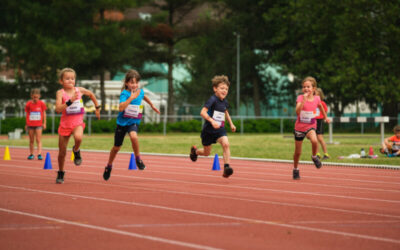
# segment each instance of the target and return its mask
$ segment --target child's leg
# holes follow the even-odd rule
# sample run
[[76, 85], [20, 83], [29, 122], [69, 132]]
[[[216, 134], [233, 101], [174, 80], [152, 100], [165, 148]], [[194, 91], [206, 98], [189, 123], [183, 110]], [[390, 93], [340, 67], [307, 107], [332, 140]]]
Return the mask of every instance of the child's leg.
[[61, 136], [60, 134], [59, 139], [59, 150], [58, 159], [59, 171], [64, 171], [64, 167], [66, 152], [66, 148], [69, 140], [69, 136]]
[[199, 149], [196, 150], [197, 155], [208, 156], [210, 155], [212, 147], [213, 146], [209, 145], [207, 146], [203, 146], [203, 148]]
[[293, 158], [294, 160], [294, 168], [297, 169], [298, 167], [299, 158], [300, 158], [302, 150], [302, 145], [303, 141], [297, 140], [295, 140], [295, 150]]
[[75, 152], [79, 151], [80, 146], [82, 141], [83, 135], [83, 128], [82, 126], [79, 126], [75, 127], [72, 133], [74, 138], [74, 150]]
[[314, 130], [310, 130], [307, 134], [306, 136], [310, 141], [312, 145], [312, 156], [316, 156], [318, 148], [318, 138], [317, 140], [316, 132]]
[[42, 144], [41, 139], [42, 133], [42, 129], [37, 129], [35, 130], [36, 140], [38, 150], [38, 154], [41, 155], [42, 149]]
[[30, 155], [33, 155], [34, 151], [34, 140], [35, 130], [33, 129], [29, 129], [28, 127], [29, 143]]
[[113, 148], [111, 150], [109, 155], [108, 166], [112, 166], [112, 164], [115, 158], [121, 147], [122, 146], [113, 146]]
[[318, 134], [317, 137], [318, 140], [323, 150], [324, 154], [327, 154], [327, 149], [326, 144], [325, 142], [322, 134]]
[[129, 134], [131, 140], [132, 148], [134, 152], [136, 158], [139, 159], [140, 157], [139, 143], [138, 139], [137, 132], [133, 131], [132, 130]]
[[227, 136], [222, 136], [216, 141], [220, 143], [223, 149], [223, 152], [224, 164], [229, 164], [230, 162], [230, 152], [229, 141]]

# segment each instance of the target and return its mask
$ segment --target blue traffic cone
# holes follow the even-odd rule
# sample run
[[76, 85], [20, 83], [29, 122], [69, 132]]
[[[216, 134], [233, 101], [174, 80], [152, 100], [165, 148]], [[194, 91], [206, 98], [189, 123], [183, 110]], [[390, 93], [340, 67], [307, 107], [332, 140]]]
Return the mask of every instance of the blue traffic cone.
[[219, 161], [218, 154], [215, 154], [213, 165], [212, 170], [217, 171], [221, 170], [220, 169], [220, 165]]
[[127, 169], [131, 170], [135, 170], [137, 169], [135, 157], [134, 153], [132, 153], [131, 156], [129, 166], [129, 168]]
[[48, 151], [46, 154], [45, 164], [44, 165], [44, 169], [47, 170], [52, 169], [52, 165], [51, 161], [50, 154]]

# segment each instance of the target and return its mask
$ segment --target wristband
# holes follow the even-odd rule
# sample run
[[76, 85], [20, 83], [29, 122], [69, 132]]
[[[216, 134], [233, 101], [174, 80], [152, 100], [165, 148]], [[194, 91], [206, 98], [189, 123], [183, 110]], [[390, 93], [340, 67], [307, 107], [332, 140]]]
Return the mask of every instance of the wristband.
[[70, 100], [69, 99], [66, 103], [67, 107], [68, 106], [72, 105], [72, 101]]

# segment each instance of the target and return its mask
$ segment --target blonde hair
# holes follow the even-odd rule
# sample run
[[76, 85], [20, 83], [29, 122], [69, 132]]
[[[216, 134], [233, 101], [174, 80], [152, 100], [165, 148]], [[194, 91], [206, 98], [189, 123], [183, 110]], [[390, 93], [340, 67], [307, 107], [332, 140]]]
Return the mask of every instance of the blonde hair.
[[228, 77], [224, 75], [216, 75], [218, 76], [214, 76], [211, 81], [212, 81], [212, 86], [214, 87], [218, 87], [219, 84], [222, 83], [226, 84], [229, 88], [230, 84]]
[[395, 133], [400, 132], [400, 125], [396, 125], [393, 129], [394, 134]]
[[310, 76], [309, 76], [305, 78], [304, 78], [301, 84], [303, 87], [304, 82], [309, 81], [311, 82], [313, 87], [316, 88], [317, 88], [317, 82], [315, 78]]
[[60, 70], [58, 76], [59, 74], [59, 80], [62, 80], [64, 75], [66, 72], [70, 72], [74, 73], [74, 74], [76, 78], [76, 72], [71, 68], [62, 68], [64, 69]]
[[324, 94], [321, 88], [317, 88], [315, 92], [316, 94], [316, 95], [320, 96], [321, 101], [322, 100], [326, 99], [325, 98]]
[[139, 82], [141, 78], [141, 77], [138, 71], [131, 69], [133, 70], [130, 70], [126, 73], [123, 85], [122, 86], [121, 91], [124, 91], [122, 90], [127, 89], [126, 84], [127, 83], [131, 81], [131, 79], [136, 79], [137, 82]]
[[31, 90], [30, 94], [31, 96], [36, 94], [40, 95], [40, 90], [41, 89], [35, 88]]

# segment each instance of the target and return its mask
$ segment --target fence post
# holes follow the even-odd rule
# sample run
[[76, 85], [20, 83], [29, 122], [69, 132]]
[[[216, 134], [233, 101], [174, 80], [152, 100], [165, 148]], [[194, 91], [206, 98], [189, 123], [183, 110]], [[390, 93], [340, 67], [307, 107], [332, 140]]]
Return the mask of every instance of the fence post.
[[329, 143], [332, 144], [333, 144], [333, 118], [332, 120], [329, 124]]
[[381, 143], [385, 142], [384, 141], [384, 123], [390, 122], [389, 121], [389, 117], [385, 116], [386, 117], [375, 117], [375, 122], [380, 122], [381, 138]]
[[281, 116], [280, 123], [280, 132], [282, 136], [283, 134], [283, 119]]
[[241, 127], [240, 131], [241, 129], [240, 134], [243, 135], [244, 129], [243, 117], [241, 115], [240, 117], [240, 121]]
[[163, 134], [165, 137], [166, 133], [166, 128], [167, 120], [167, 116], [168, 115], [164, 114], [163, 125]]
[[88, 114], [88, 134], [90, 137], [91, 133], [91, 119], [92, 115], [90, 114]]
[[52, 135], [54, 135], [55, 127], [55, 113], [53, 109], [52, 112], [52, 128], [51, 132], [52, 130]]

